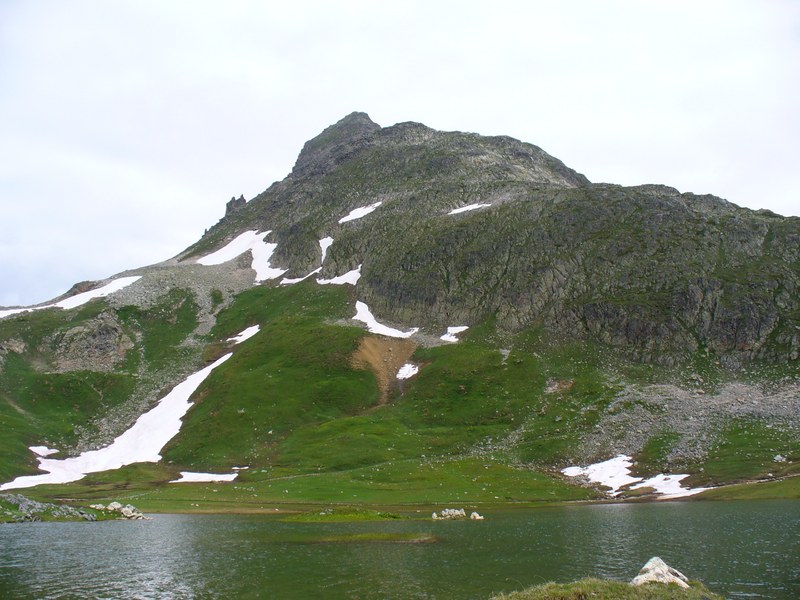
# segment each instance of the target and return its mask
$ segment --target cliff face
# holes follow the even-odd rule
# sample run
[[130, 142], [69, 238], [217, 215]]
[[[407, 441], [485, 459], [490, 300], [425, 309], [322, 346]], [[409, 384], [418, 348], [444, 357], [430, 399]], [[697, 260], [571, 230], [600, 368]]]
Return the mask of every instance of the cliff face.
[[[699, 196], [658, 185], [628, 187], [592, 183], [536, 146], [508, 138], [436, 131], [414, 122], [381, 128], [364, 113], [352, 113], [305, 144], [291, 174], [214, 227], [200, 244], [213, 245], [245, 229], [271, 230], [278, 245], [274, 261], [299, 276], [319, 263], [318, 239], [330, 234], [335, 240], [323, 276], [363, 266], [358, 294], [388, 320], [436, 328], [455, 322], [472, 324], [492, 317], [501, 331], [514, 333], [534, 325], [560, 335], [591, 339], [628, 350], [635, 359], [671, 365], [699, 351], [712, 354], [734, 369], [752, 360], [793, 361], [800, 357], [800, 219], [742, 209], [714, 196]], [[338, 219], [353, 209], [379, 202], [381, 207], [363, 219], [339, 224]], [[452, 210], [474, 205], [480, 208], [453, 214]]]

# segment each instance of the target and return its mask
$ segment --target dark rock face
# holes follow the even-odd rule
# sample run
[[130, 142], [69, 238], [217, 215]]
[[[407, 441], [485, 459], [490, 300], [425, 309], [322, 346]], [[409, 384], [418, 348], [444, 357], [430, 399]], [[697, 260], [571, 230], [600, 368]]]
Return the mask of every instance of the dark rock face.
[[232, 197], [230, 201], [227, 202], [226, 207], [226, 211], [225, 216], [228, 216], [232, 213], [242, 208], [246, 205], [246, 201], [242, 195], [238, 198]]
[[[800, 219], [743, 209], [713, 196], [699, 196], [660, 185], [629, 187], [592, 183], [539, 148], [510, 138], [436, 131], [418, 123], [402, 123], [382, 129], [363, 113], [350, 114], [305, 145], [290, 176], [269, 188], [209, 233], [221, 238], [252, 227], [273, 230], [270, 240], [279, 243], [272, 262], [299, 276], [320, 265], [318, 240], [330, 234], [334, 239], [322, 276], [332, 276], [363, 265], [358, 294], [381, 318], [436, 329], [493, 318], [501, 330], [511, 332], [538, 325], [558, 335], [587, 338], [628, 350], [637, 359], [670, 365], [695, 352], [709, 352], [734, 369], [756, 358], [774, 361], [797, 360], [800, 349]], [[378, 202], [382, 206], [365, 218], [342, 224], [337, 220], [354, 208]], [[451, 216], [450, 210], [475, 204], [490, 205]]]

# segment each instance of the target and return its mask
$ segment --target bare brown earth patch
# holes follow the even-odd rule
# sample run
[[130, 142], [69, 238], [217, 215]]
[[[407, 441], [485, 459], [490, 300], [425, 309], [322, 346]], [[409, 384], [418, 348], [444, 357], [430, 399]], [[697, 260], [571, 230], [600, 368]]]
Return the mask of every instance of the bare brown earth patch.
[[375, 375], [380, 391], [380, 405], [386, 404], [392, 387], [397, 381], [396, 376], [399, 370], [410, 358], [416, 348], [416, 344], [409, 339], [394, 339], [375, 336], [366, 336], [360, 340], [359, 346], [351, 358], [351, 363], [354, 368], [361, 369], [370, 369]]

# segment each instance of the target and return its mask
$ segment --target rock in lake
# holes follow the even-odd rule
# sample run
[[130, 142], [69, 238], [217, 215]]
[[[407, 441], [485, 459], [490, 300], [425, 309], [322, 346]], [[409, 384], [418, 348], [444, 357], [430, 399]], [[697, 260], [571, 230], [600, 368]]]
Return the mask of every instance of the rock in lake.
[[666, 584], [674, 583], [683, 588], [689, 588], [688, 579], [680, 572], [666, 564], [663, 560], [658, 557], [653, 557], [644, 565], [637, 576], [631, 581], [631, 585], [638, 586], [645, 584], [654, 582]]

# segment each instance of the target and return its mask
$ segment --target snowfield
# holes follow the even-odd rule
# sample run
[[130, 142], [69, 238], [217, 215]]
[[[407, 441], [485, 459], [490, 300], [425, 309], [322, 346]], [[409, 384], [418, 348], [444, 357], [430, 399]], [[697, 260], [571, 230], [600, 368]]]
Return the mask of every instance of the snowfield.
[[316, 282], [321, 285], [343, 285], [345, 284], [356, 285], [361, 276], [361, 264], [357, 268], [342, 275], [331, 279], [317, 279]]
[[209, 266], [223, 264], [250, 250], [252, 258], [251, 268], [256, 271], [256, 282], [277, 278], [285, 273], [286, 269], [275, 268], [271, 266], [270, 261], [272, 255], [278, 244], [265, 242], [265, 237], [270, 234], [271, 230], [259, 233], [255, 229], [242, 233], [222, 248], [195, 261], [199, 265]]
[[130, 276], [116, 279], [101, 287], [96, 289], [81, 293], [75, 295], [55, 303], [41, 306], [20, 308], [4, 310], [0, 311], [0, 318], [31, 311], [53, 308], [72, 309], [87, 303], [93, 299], [108, 296], [139, 280], [142, 276]]
[[180, 471], [181, 478], [174, 480], [172, 480], [168, 483], [186, 483], [209, 482], [226, 482], [235, 480], [239, 473], [225, 474], [219, 474], [182, 471]]
[[[82, 453], [78, 456], [64, 459], [44, 459], [44, 453], [50, 454], [57, 451], [41, 446], [34, 446], [30, 449], [39, 456], [39, 467], [45, 474], [19, 477], [0, 486], [0, 491], [30, 487], [38, 485], [65, 483], [79, 480], [87, 474], [115, 469], [138, 462], [157, 462], [161, 460], [160, 451], [180, 430], [183, 418], [191, 406], [190, 397], [211, 372], [230, 358], [233, 353], [228, 353], [210, 365], [191, 375], [178, 384], [149, 411], [141, 415], [133, 425], [106, 447]], [[256, 334], [260, 328], [256, 325], [248, 328], [228, 340], [240, 343]]]
[[623, 487], [629, 486], [629, 489], [653, 488], [655, 494], [659, 494], [662, 499], [669, 499], [690, 496], [710, 488], [684, 488], [680, 484], [689, 474], [671, 475], [660, 474], [646, 480], [630, 475], [630, 469], [633, 465], [632, 457], [624, 455], [619, 455], [611, 459], [585, 467], [574, 466], [562, 469], [562, 473], [569, 477], [585, 476], [589, 481], [611, 488], [610, 494], [613, 498], [619, 495]]
[[373, 204], [366, 206], [357, 208], [352, 210], [349, 214], [342, 218], [338, 221], [340, 224], [351, 221], [359, 219], [363, 217], [372, 212], [380, 206], [381, 206], [382, 202], [380, 201]]
[[406, 332], [381, 324], [376, 320], [365, 303], [358, 301], [356, 303], [356, 314], [352, 319], [366, 323], [370, 332], [390, 337], [401, 338], [406, 338], [410, 337], [417, 332], [420, 328], [413, 328]]
[[465, 331], [470, 327], [466, 326], [455, 326], [453, 327], [448, 327], [446, 333], [440, 337], [441, 340], [455, 343], [460, 341], [456, 335]]

